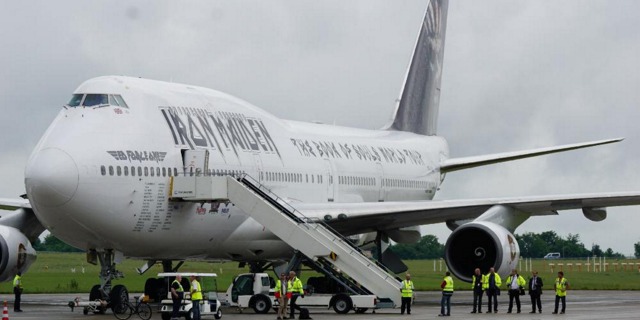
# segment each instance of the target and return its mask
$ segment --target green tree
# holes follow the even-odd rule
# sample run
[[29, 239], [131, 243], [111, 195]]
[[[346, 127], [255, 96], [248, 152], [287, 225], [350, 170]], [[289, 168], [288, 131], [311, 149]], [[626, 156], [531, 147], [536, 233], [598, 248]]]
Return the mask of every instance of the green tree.
[[594, 256], [604, 256], [604, 252], [602, 250], [599, 245], [596, 244], [592, 246], [591, 255]]
[[634, 244], [635, 252], [635, 256], [636, 258], [640, 258], [640, 242], [638, 242]]
[[586, 249], [581, 241], [578, 234], [571, 234], [565, 239], [562, 238], [553, 231], [547, 231], [539, 234], [531, 233], [527, 233], [520, 235], [515, 235], [519, 245], [522, 257], [543, 257], [546, 253], [553, 252], [560, 252], [563, 257], [585, 257], [591, 255], [591, 251]]
[[43, 243], [38, 240], [33, 244], [34, 248], [38, 251], [64, 252], [83, 252], [83, 250], [78, 249], [67, 244], [62, 241], [51, 234], [45, 236]]
[[543, 257], [546, 253], [550, 252], [550, 247], [543, 239], [539, 234], [529, 232], [521, 235], [516, 234], [515, 236], [518, 242], [520, 248], [521, 256], [524, 257]]
[[563, 253], [563, 257], [569, 257], [573, 258], [580, 257], [585, 257], [590, 255], [590, 251], [586, 249], [584, 245], [580, 240], [579, 234], [569, 234], [566, 240], [562, 240], [560, 244], [561, 246], [556, 247], [557, 251]]
[[609, 248], [604, 252], [604, 256], [608, 258], [625, 258], [625, 257], [622, 253], [616, 252], [615, 252], [610, 248]]
[[429, 235], [425, 235], [420, 240], [420, 241], [414, 244], [397, 244], [390, 247], [401, 259], [432, 259], [444, 257], [444, 245], [438, 242], [437, 236]]

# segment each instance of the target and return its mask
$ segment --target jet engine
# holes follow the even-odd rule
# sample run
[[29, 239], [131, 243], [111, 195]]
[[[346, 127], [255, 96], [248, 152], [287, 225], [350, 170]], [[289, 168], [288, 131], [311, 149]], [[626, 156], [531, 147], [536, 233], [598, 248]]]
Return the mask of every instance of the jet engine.
[[21, 271], [23, 274], [36, 259], [36, 253], [27, 237], [16, 228], [0, 225], [0, 282], [12, 280], [16, 273]]
[[494, 267], [496, 272], [502, 275], [510, 274], [511, 269], [516, 268], [520, 255], [519, 246], [513, 234], [503, 227], [495, 223], [486, 221], [474, 221], [462, 225], [455, 230], [448, 239], [445, 248], [445, 260], [450, 271], [459, 278], [464, 281], [471, 282], [471, 277], [474, 273], [475, 268], [479, 268], [483, 274], [487, 273], [490, 267]]

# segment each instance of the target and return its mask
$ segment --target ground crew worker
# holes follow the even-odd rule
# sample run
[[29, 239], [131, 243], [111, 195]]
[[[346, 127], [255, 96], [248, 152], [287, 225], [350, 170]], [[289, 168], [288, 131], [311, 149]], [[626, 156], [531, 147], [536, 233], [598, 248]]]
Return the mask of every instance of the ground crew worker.
[[[441, 285], [442, 291], [441, 308], [441, 312], [438, 316], [450, 316], [450, 299], [454, 292], [454, 285], [452, 277], [450, 276], [450, 272], [446, 272], [444, 279]], [[446, 307], [446, 314], [445, 311], [445, 305]]]
[[508, 290], [509, 298], [509, 304], [508, 313], [512, 312], [514, 298], [516, 302], [517, 313], [521, 313], [521, 309], [520, 296], [521, 290], [524, 291], [524, 285], [526, 284], [526, 280], [518, 274], [516, 269], [513, 269], [511, 273], [506, 280], [506, 285]]
[[178, 274], [171, 285], [172, 308], [173, 306], [172, 315], [172, 319], [179, 319], [179, 312], [181, 304], [184, 294], [184, 290], [181, 284], [182, 276]]
[[202, 288], [195, 275], [190, 275], [191, 286], [191, 290], [190, 290], [192, 305], [193, 314], [191, 320], [200, 320], [201, 315], [200, 314], [200, 304], [203, 298], [202, 293]]
[[481, 270], [478, 268], [476, 268], [472, 277], [472, 281], [473, 301], [473, 311], [470, 313], [482, 313], [481, 309], [483, 292], [484, 292], [484, 285], [486, 276], [481, 274]]
[[414, 286], [409, 273], [406, 273], [405, 278], [406, 278], [402, 283], [402, 285], [400, 289], [401, 293], [401, 314], [404, 314], [406, 307], [407, 314], [411, 314], [411, 305], [413, 294]]
[[487, 295], [488, 299], [488, 309], [487, 313], [492, 313], [492, 300], [493, 302], [493, 312], [498, 313], [498, 304], [497, 297], [500, 293], [500, 287], [502, 282], [499, 274], [495, 273], [494, 267], [491, 267], [488, 274], [486, 276], [486, 281], [484, 284], [485, 291]]
[[555, 283], [556, 296], [555, 301], [555, 308], [553, 314], [557, 314], [558, 312], [559, 302], [562, 301], [562, 308], [560, 313], [563, 314], [565, 313], [566, 305], [566, 299], [567, 289], [569, 289], [569, 284], [568, 279], [564, 278], [564, 274], [561, 270], [558, 274], [558, 278], [556, 278]]
[[280, 320], [286, 318], [286, 312], [288, 301], [287, 295], [288, 289], [288, 285], [287, 278], [285, 273], [280, 273], [280, 279], [277, 280], [274, 292], [275, 297], [279, 300], [279, 306], [277, 315], [277, 319]]
[[23, 291], [23, 284], [21, 278], [21, 272], [18, 272], [14, 278], [13, 283], [13, 291], [15, 296], [14, 305], [14, 312], [22, 312], [21, 308], [20, 307], [21, 299], [21, 295]]
[[296, 277], [296, 273], [294, 271], [290, 271], [289, 275], [288, 288], [290, 288], [292, 294], [291, 299], [290, 314], [290, 318], [294, 320], [295, 313], [295, 309], [300, 310], [300, 307], [296, 303], [298, 297], [304, 298], [304, 292], [302, 283], [300, 279]]

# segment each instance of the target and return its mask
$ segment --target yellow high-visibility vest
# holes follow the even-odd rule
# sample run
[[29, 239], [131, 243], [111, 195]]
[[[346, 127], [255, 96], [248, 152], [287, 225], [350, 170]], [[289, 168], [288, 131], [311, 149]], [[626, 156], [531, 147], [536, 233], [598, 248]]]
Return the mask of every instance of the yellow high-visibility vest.
[[197, 280], [193, 280], [191, 286], [191, 300], [194, 301], [198, 301], [203, 299], [202, 292], [202, 290], [200, 284]]
[[23, 285], [22, 286], [21, 276], [17, 275], [14, 278], [13, 283], [13, 287], [19, 287], [17, 288], [22, 289]]
[[567, 279], [563, 277], [561, 281], [559, 278], [556, 278], [555, 282], [556, 294], [557, 296], [562, 297], [566, 296], [567, 295], [566, 291], [567, 285]]
[[294, 281], [290, 280], [288, 282], [288, 287], [292, 293], [297, 293], [301, 295], [304, 295], [304, 291], [302, 283], [300, 279], [296, 277]]
[[176, 288], [176, 292], [184, 292], [184, 290], [180, 282], [177, 279], [173, 281], [172, 284], [175, 283], [177, 283], [179, 287], [178, 288], [177, 290]]
[[448, 276], [444, 278], [445, 284], [446, 282], [445, 287], [441, 290], [448, 292], [453, 292], [454, 290], [454, 285], [452, 277]]
[[401, 294], [402, 297], [411, 297], [413, 296], [413, 292], [414, 286], [412, 281], [410, 280], [404, 280], [403, 283]]

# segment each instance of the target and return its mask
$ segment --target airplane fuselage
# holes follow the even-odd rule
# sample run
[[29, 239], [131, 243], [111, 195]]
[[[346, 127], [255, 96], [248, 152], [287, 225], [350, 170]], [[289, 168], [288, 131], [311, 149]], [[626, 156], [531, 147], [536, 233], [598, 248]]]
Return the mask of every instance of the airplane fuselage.
[[237, 98], [206, 88], [133, 78], [109, 76], [88, 80], [75, 91], [74, 97], [87, 100], [91, 94], [107, 99], [108, 103], [90, 106], [65, 106], [50, 126], [30, 157], [25, 173], [27, 192], [37, 217], [45, 227], [62, 240], [81, 249], [114, 249], [130, 257], [161, 259], [227, 259], [247, 261], [290, 257], [291, 248], [231, 204], [196, 203], [171, 201], [169, 197], [170, 176], [197, 174], [230, 175], [248, 174], [290, 203], [367, 202], [411, 200], [431, 200], [442, 181], [438, 164], [448, 157], [448, 147], [444, 138], [387, 130], [367, 130], [282, 120]]

